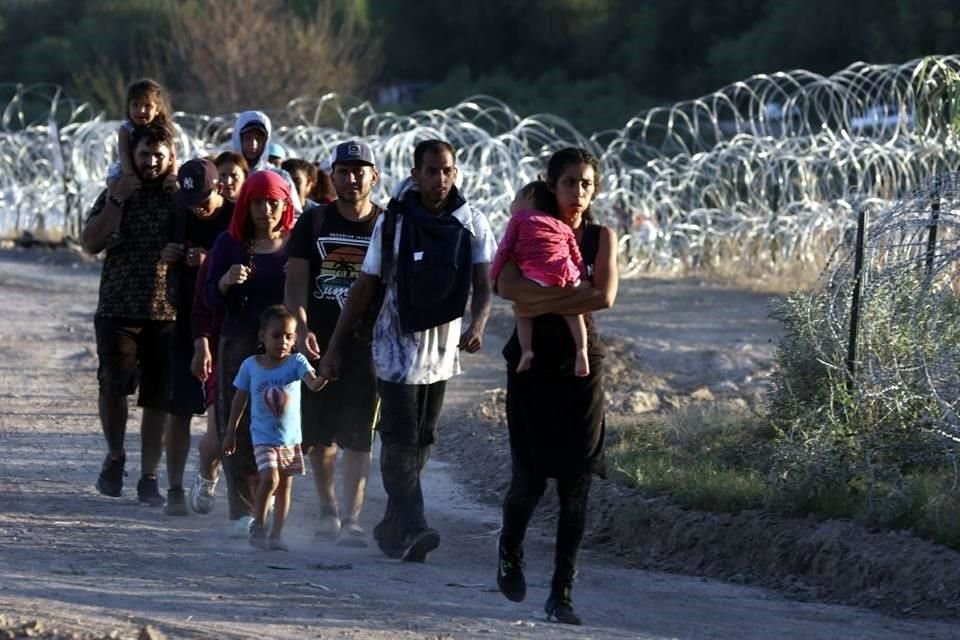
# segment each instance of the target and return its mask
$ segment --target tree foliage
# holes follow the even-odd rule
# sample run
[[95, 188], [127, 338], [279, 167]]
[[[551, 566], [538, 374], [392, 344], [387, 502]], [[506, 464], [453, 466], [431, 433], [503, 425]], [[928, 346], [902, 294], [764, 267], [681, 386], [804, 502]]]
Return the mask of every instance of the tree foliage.
[[[298, 16], [279, 0], [238, 0], [230, 3], [200, 0], [181, 5], [171, 13], [173, 32], [171, 38], [176, 66], [183, 71], [175, 82], [181, 88], [182, 108], [197, 110], [209, 109], [211, 105], [227, 105], [236, 110], [251, 108], [280, 106], [293, 97], [308, 94], [322, 94], [333, 91], [350, 94], [362, 89], [371, 75], [372, 67], [364, 62], [377, 56], [375, 40], [360, 31], [350, 18], [338, 20], [335, 5], [329, 0], [316, 1], [310, 14]], [[211, 37], [209, 24], [216, 24], [219, 37]]]
[[819, 0], [541, 0], [537, 2], [502, 0], [452, 4], [444, 0], [263, 0], [0, 0], [0, 47], [11, 54], [0, 58], [0, 82], [57, 82], [71, 93], [113, 110], [121, 109], [116, 89], [140, 74], [152, 74], [172, 88], [176, 107], [220, 113], [249, 106], [278, 107], [297, 95], [335, 90], [375, 99], [380, 88], [406, 84], [432, 88], [417, 101], [391, 108], [439, 107], [479, 92], [493, 92], [523, 113], [550, 111], [570, 119], [586, 130], [616, 127], [645, 105], [693, 98], [754, 74], [801, 67], [827, 75], [856, 61], [897, 62], [960, 49], [960, 10], [954, 0], [853, 0], [843, 3]]

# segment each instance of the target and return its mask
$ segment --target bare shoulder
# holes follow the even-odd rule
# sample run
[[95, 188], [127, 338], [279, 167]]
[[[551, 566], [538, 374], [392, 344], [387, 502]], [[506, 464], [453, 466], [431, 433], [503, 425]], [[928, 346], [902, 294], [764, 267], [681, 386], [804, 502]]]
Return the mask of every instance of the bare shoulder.
[[600, 248], [608, 247], [610, 250], [617, 251], [618, 243], [616, 233], [613, 229], [605, 225], [598, 225], [600, 230], [599, 232]]

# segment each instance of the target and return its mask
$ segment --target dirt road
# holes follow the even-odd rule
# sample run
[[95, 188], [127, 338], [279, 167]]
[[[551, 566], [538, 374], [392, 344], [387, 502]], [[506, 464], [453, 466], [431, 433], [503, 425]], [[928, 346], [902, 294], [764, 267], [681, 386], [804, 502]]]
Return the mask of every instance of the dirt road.
[[[444, 464], [432, 461], [426, 472], [428, 515], [443, 537], [441, 547], [421, 566], [386, 559], [373, 549], [349, 550], [314, 541], [312, 531], [318, 514], [310, 478], [297, 479], [289, 528], [290, 552], [255, 552], [243, 541], [224, 539], [225, 500], [208, 516], [171, 517], [136, 502], [134, 487], [139, 467], [138, 411], [132, 412], [127, 446], [129, 475], [122, 499], [102, 498], [92, 486], [105, 450], [96, 414], [95, 357], [92, 322], [98, 279], [97, 267], [38, 252], [1, 251], [0, 256], [0, 514], [0, 612], [9, 620], [38, 620], [64, 630], [131, 637], [146, 623], [175, 638], [740, 638], [956, 638], [956, 626], [935, 621], [900, 620], [853, 608], [794, 602], [762, 590], [695, 578], [639, 571], [596, 551], [585, 551], [574, 601], [587, 626], [574, 628], [544, 622], [542, 607], [548, 588], [552, 531], [531, 530], [527, 547], [530, 594], [523, 604], [508, 603], [495, 589], [495, 544], [500, 517], [495, 507], [478, 503], [451, 479]], [[503, 385], [494, 339], [482, 355], [466, 362], [471, 370], [450, 391], [451, 413], [475, 401], [479, 390]], [[699, 337], [697, 327], [682, 320], [692, 301], [665, 296], [655, 303], [664, 323]], [[652, 302], [640, 283], [626, 282], [621, 293], [624, 319]], [[374, 474], [363, 525], [370, 527], [385, 506], [379, 476]], [[748, 318], [736, 319], [737, 309], [717, 308], [727, 332], [743, 331]], [[203, 430], [199, 418], [192, 427], [195, 439]], [[629, 326], [620, 324], [618, 332], [629, 338]], [[450, 420], [440, 429], [458, 429]], [[700, 301], [713, 299], [706, 289]], [[193, 477], [193, 456], [187, 475]]]

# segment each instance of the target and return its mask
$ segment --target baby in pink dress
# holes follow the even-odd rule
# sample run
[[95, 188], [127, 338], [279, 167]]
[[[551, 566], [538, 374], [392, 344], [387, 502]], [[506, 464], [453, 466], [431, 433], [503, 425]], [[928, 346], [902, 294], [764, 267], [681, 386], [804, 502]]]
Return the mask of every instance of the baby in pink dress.
[[[512, 215], [491, 266], [491, 280], [495, 282], [504, 265], [510, 260], [514, 261], [525, 277], [543, 286], [575, 287], [579, 285], [583, 268], [583, 261], [573, 230], [567, 224], [550, 214], [556, 207], [555, 197], [544, 181], [535, 181], [524, 186], [517, 193], [511, 205]], [[587, 376], [590, 370], [587, 355], [587, 339], [585, 322], [582, 315], [564, 316], [576, 344], [575, 376]], [[530, 369], [534, 356], [532, 346], [533, 318], [517, 318], [517, 335], [522, 354], [516, 370], [522, 372]]]

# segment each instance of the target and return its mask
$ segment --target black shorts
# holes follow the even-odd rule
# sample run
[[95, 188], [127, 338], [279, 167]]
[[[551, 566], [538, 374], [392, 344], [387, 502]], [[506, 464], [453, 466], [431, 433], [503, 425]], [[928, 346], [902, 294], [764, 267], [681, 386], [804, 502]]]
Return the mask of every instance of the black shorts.
[[171, 359], [170, 376], [168, 383], [168, 394], [166, 400], [166, 410], [173, 415], [180, 416], [202, 415], [205, 411], [206, 406], [205, 397], [205, 386], [192, 373], [190, 367], [193, 355], [193, 346], [190, 340], [178, 335], [170, 355]]
[[167, 411], [172, 361], [170, 355], [174, 344], [175, 322], [168, 321], [135, 320], [97, 316], [94, 320], [98, 355], [98, 380], [100, 393], [113, 396], [129, 396], [139, 389], [137, 404], [142, 407]]
[[341, 448], [362, 452], [370, 452], [372, 444], [374, 430], [379, 417], [379, 404], [377, 392], [377, 383], [368, 346], [345, 349], [339, 380], [329, 382], [321, 391], [313, 392], [304, 385], [301, 391], [302, 429], [304, 450], [316, 446], [328, 447], [335, 443]]

